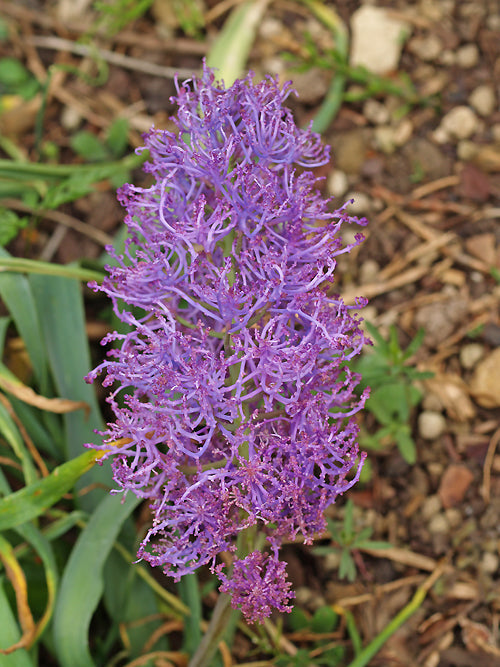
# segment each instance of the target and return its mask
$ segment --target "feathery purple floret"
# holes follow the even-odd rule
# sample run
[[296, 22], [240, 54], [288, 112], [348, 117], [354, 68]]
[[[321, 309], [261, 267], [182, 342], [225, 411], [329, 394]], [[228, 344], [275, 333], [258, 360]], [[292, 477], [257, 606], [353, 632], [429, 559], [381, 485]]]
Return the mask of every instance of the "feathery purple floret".
[[[227, 89], [214, 83], [214, 75], [206, 66], [201, 77], [177, 86], [178, 134], [152, 129], [144, 140], [151, 160], [144, 165], [153, 183], [148, 189], [125, 184], [118, 197], [126, 209], [129, 235], [123, 257], [109, 250], [116, 263], [100, 288], [110, 297], [119, 320], [131, 326], [130, 334], [110, 333], [102, 343], [119, 343], [89, 376], [89, 382], [105, 371], [104, 385], [114, 387], [108, 400], [117, 419], [107, 428], [103, 445], [90, 445], [113, 457], [114, 479], [121, 488], [149, 500], [154, 520], [138, 555], [177, 579], [207, 563], [220, 575], [222, 591], [230, 593], [250, 621], [261, 620], [275, 608], [287, 612], [292, 594], [279, 553], [281, 543], [301, 535], [307, 544], [325, 528], [324, 510], [357, 481], [361, 465], [354, 416], [365, 403], [352, 392], [360, 380], [344, 363], [359, 353], [365, 341], [356, 316], [331, 289], [337, 257], [362, 241], [362, 235], [345, 247], [338, 233], [343, 222], [366, 222], [347, 216], [345, 205], [332, 213], [318, 192], [311, 168], [327, 163], [330, 155], [315, 132], [297, 129], [290, 111], [282, 105], [292, 91], [270, 78], [253, 85], [251, 75]], [[231, 574], [215, 561], [220, 552], [235, 552], [238, 535], [244, 531], [265, 533], [270, 552], [236, 556]]]

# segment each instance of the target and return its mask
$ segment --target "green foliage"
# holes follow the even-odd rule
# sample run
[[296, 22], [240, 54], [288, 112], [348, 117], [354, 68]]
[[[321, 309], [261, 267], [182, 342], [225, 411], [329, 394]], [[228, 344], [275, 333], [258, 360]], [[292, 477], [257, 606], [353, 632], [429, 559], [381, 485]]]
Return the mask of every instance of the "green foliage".
[[0, 246], [4, 246], [16, 237], [20, 230], [26, 226], [28, 222], [28, 218], [25, 216], [18, 216], [15, 212], [4, 207], [0, 207]]
[[93, 7], [98, 13], [98, 18], [90, 32], [94, 32], [100, 29], [104, 29], [108, 35], [113, 35], [120, 31], [133, 21], [145, 14], [153, 3], [153, 0], [111, 0], [111, 2], [103, 0], [95, 0]]
[[73, 135], [70, 141], [71, 148], [81, 157], [88, 162], [103, 162], [107, 160], [119, 159], [124, 155], [128, 144], [128, 121], [123, 118], [118, 118], [112, 123], [107, 132], [105, 139], [101, 140], [92, 132], [85, 130], [79, 131]]
[[[342, 103], [348, 102], [355, 103], [368, 99], [391, 95], [401, 100], [401, 107], [394, 112], [395, 120], [403, 116], [414, 106], [437, 106], [437, 100], [419, 94], [410, 77], [404, 72], [399, 73], [396, 78], [383, 76], [373, 73], [363, 66], [353, 66], [349, 64], [349, 49], [347, 32], [336, 16], [329, 21], [325, 21], [322, 3], [317, 3], [312, 0], [302, 0], [313, 9], [318, 5], [315, 12], [320, 20], [331, 28], [336, 46], [332, 49], [320, 50], [316, 38], [305, 32], [300, 61], [295, 54], [283, 53], [282, 58], [290, 62], [293, 68], [301, 72], [306, 72], [315, 67], [334, 73], [330, 89], [314, 120], [313, 129], [318, 132], [324, 132], [331, 123]], [[347, 89], [348, 84], [354, 84], [351, 89]]]
[[0, 96], [5, 95], [18, 95], [28, 100], [32, 98], [40, 88], [39, 84], [33, 76], [24, 66], [20, 61], [12, 57], [0, 58]]
[[[276, 659], [274, 664], [280, 667], [297, 667], [315, 665], [327, 667], [336, 667], [340, 665], [345, 653], [343, 646], [333, 646], [324, 639], [318, 639], [311, 650], [300, 649], [294, 657], [283, 656]], [[329, 606], [324, 606], [317, 609], [311, 617], [298, 607], [294, 607], [287, 619], [287, 623], [292, 631], [298, 633], [303, 632], [320, 634], [328, 634], [334, 632], [337, 628], [339, 620], [338, 614]]]
[[366, 323], [367, 328], [374, 341], [373, 350], [365, 353], [351, 368], [362, 375], [362, 388], [368, 386], [372, 389], [365, 407], [376, 419], [380, 426], [374, 434], [363, 434], [361, 440], [363, 446], [374, 449], [384, 448], [395, 443], [404, 459], [412, 465], [416, 460], [416, 447], [411, 434], [410, 418], [412, 411], [422, 400], [422, 392], [414, 383], [420, 380], [432, 377], [432, 373], [419, 371], [407, 363], [421, 346], [425, 332], [421, 329], [405, 350], [400, 347], [396, 327], [391, 327], [388, 340], [384, 339], [373, 325]]
[[205, 28], [204, 11], [203, 3], [199, 0], [171, 0], [172, 10], [183, 32], [191, 37], [201, 38], [201, 31]]
[[370, 526], [357, 530], [354, 519], [354, 505], [352, 501], [348, 500], [345, 507], [345, 512], [343, 521], [336, 522], [330, 519], [327, 519], [328, 528], [335, 546], [321, 546], [314, 548], [314, 552], [319, 555], [323, 555], [335, 552], [340, 553], [340, 559], [338, 575], [340, 579], [348, 579], [351, 583], [356, 580], [357, 573], [355, 561], [353, 557], [353, 551], [361, 549], [385, 549], [391, 546], [388, 542], [370, 540], [373, 530]]
[[[85, 164], [55, 164], [28, 162], [18, 157], [13, 159], [0, 159], [0, 198], [19, 198], [31, 207], [43, 209], [55, 209], [65, 203], [71, 202], [92, 192], [99, 182], [109, 180], [114, 187], [118, 187], [130, 179], [130, 171], [143, 163], [147, 156], [143, 154], [139, 156], [133, 154], [118, 158], [123, 152], [126, 132], [124, 120], [118, 119], [110, 128], [103, 145], [93, 134], [83, 132], [76, 142], [76, 148], [90, 160]], [[28, 221], [3, 207], [0, 211], [0, 247], [5, 246]]]
[[[23, 339], [31, 367], [30, 388], [26, 386], [0, 361], [0, 454], [2, 461], [0, 472], [0, 559], [10, 567], [0, 569], [0, 648], [7, 648], [22, 639], [28, 609], [34, 620], [33, 648], [21, 648], [8, 656], [0, 655], [0, 666], [37, 667], [40, 643], [51, 657], [51, 663], [60, 667], [109, 663], [120, 648], [120, 628], [128, 639], [122, 646], [123, 656], [132, 660], [142, 655], [144, 646], [157, 631], [162, 621], [159, 612], [161, 607], [167, 617], [179, 618], [187, 613], [185, 606], [157, 585], [141, 565], [133, 564], [137, 535], [130, 515], [139, 501], [131, 495], [123, 504], [120, 497], [109, 495], [112, 477], [108, 467], [95, 466], [96, 451], [84, 451], [83, 444], [95, 438], [94, 429], [102, 429], [102, 421], [94, 390], [82, 381], [90, 366], [81, 288], [69, 268], [35, 262], [31, 265], [32, 273], [20, 275], [22, 261], [11, 257], [0, 248], [0, 299], [10, 315], [0, 318], [0, 351], [4, 350], [8, 327]], [[56, 414], [53, 402], [41, 409], [15, 396], [18, 388], [24, 386], [25, 396], [32, 397], [31, 389], [48, 399], [65, 398], [75, 402], [72, 411]], [[158, 636], [153, 647], [158, 650], [168, 650], [166, 639]], [[19, 615], [17, 602], [23, 590], [29, 592]], [[40, 272], [48, 266], [58, 270], [59, 276]], [[104, 601], [107, 613], [105, 625], [101, 609]], [[110, 571], [120, 575], [119, 581], [111, 578]], [[12, 596], [12, 586], [16, 586], [16, 596]]]

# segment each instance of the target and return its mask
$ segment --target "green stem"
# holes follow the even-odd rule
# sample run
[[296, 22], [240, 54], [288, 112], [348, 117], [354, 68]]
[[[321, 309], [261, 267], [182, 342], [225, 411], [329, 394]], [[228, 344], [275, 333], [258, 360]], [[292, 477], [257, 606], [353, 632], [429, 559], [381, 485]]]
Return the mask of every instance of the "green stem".
[[194, 654], [197, 648], [200, 644], [202, 638], [200, 625], [202, 618], [202, 610], [198, 579], [195, 572], [190, 574], [185, 574], [180, 580], [178, 584], [180, 596], [183, 602], [189, 609], [191, 613], [189, 617], [185, 618], [184, 624], [183, 649], [190, 655]]
[[80, 164], [48, 164], [28, 162], [22, 162], [6, 159], [0, 159], [0, 178], [22, 179], [36, 177], [49, 178], [62, 178], [83, 173], [87, 171], [99, 169], [103, 172], [112, 172], [117, 169], [132, 169], [142, 164], [146, 158], [144, 153], [140, 155], [132, 154], [119, 161], [109, 162], [99, 162]]
[[188, 664], [188, 667], [209, 667], [213, 664], [212, 660], [217, 650], [218, 645], [222, 638], [231, 620], [232, 610], [230, 603], [231, 597], [226, 594], [220, 594], [212, 615], [208, 628], [196, 652]]

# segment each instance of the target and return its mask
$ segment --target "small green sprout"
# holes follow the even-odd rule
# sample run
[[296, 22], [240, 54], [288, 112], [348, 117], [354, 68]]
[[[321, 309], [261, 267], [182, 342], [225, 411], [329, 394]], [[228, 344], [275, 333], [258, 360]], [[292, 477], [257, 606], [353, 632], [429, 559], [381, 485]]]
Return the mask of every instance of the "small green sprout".
[[335, 521], [327, 519], [328, 529], [331, 535], [332, 540], [337, 546], [320, 546], [313, 549], [314, 553], [320, 555], [324, 555], [340, 551], [340, 560], [338, 573], [339, 579], [346, 579], [351, 582], [355, 582], [357, 573], [355, 561], [353, 557], [353, 552], [362, 549], [387, 549], [391, 546], [388, 542], [371, 540], [373, 529], [369, 526], [362, 528], [358, 531], [355, 525], [354, 514], [354, 503], [350, 500], [346, 503], [343, 521]]

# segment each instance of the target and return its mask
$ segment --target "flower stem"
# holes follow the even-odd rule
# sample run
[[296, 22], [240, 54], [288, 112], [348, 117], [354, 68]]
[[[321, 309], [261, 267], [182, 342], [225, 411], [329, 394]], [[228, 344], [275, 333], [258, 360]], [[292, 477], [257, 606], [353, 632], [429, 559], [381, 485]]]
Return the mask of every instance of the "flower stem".
[[233, 611], [230, 604], [231, 599], [229, 595], [223, 593], [220, 594], [207, 630], [196, 652], [190, 661], [188, 667], [209, 667], [212, 663], [212, 659], [216, 652], [219, 643], [228, 626]]

